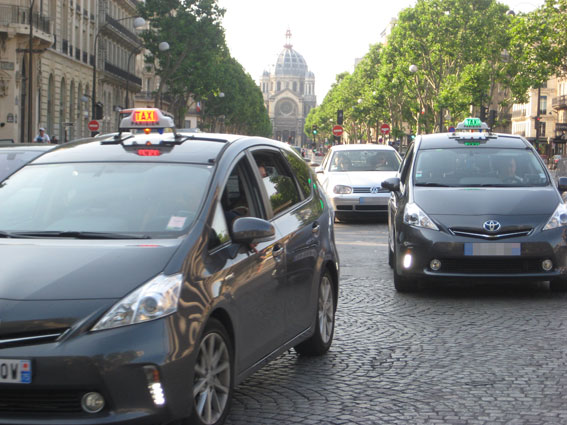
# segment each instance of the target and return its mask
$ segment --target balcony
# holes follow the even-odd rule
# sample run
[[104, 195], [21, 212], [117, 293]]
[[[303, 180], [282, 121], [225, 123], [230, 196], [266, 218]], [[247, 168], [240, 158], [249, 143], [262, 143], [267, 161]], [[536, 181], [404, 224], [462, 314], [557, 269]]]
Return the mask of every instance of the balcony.
[[[5, 4], [0, 4], [0, 27], [9, 26], [14, 28], [18, 34], [22, 35], [29, 36], [30, 13], [29, 8]], [[33, 12], [31, 18], [32, 26], [43, 33], [35, 33], [33, 37], [41, 42], [39, 48], [46, 48], [51, 46], [53, 42], [53, 35], [51, 29], [51, 21], [46, 15], [41, 15], [37, 12]]]
[[556, 123], [555, 127], [555, 131], [558, 132], [567, 132], [567, 123]]
[[552, 98], [552, 105], [553, 109], [567, 109], [567, 95], [564, 95]]
[[140, 86], [142, 85], [142, 81], [139, 77], [124, 70], [108, 62], [105, 62], [104, 70], [116, 76], [129, 81]]
[[105, 17], [105, 23], [109, 25], [104, 26], [107, 26], [111, 28], [115, 34], [120, 36], [133, 45], [131, 46], [139, 46], [141, 42], [138, 36], [115, 19], [111, 17], [108, 13]]
[[512, 119], [517, 118], [527, 117], [526, 116], [526, 111], [524, 110], [519, 110], [515, 111], [512, 111], [512, 115], [511, 113]]

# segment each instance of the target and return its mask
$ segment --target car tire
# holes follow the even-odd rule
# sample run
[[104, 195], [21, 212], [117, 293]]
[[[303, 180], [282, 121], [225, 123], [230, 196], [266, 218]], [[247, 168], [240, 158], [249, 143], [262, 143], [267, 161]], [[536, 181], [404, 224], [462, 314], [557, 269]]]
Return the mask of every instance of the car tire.
[[551, 291], [556, 292], [567, 292], [567, 281], [565, 280], [559, 279], [555, 279], [550, 281], [549, 286]]
[[221, 322], [212, 317], [207, 324], [200, 340], [197, 356], [194, 367], [194, 377], [192, 389], [192, 396], [193, 402], [192, 415], [186, 425], [219, 425], [224, 423], [229, 411], [232, 397], [234, 381], [233, 373], [234, 355], [229, 336]]
[[395, 263], [394, 253], [390, 246], [390, 241], [388, 241], [388, 264], [393, 270]]
[[318, 291], [318, 296], [316, 313], [315, 328], [314, 334], [310, 338], [294, 347], [295, 351], [301, 355], [310, 356], [319, 356], [325, 354], [331, 346], [334, 334], [335, 320], [336, 302], [332, 276], [327, 269], [320, 280]]

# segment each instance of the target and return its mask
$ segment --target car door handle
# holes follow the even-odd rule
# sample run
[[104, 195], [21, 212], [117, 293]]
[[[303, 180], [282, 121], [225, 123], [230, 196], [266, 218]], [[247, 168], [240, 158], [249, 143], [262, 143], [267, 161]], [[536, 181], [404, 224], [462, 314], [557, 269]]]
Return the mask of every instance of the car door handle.
[[320, 226], [318, 222], [314, 222], [312, 228], [312, 233], [316, 235], [318, 235], [320, 230]]
[[278, 244], [274, 246], [272, 250], [272, 255], [277, 258], [278, 257], [279, 257], [283, 254], [284, 250], [283, 246], [282, 246]]

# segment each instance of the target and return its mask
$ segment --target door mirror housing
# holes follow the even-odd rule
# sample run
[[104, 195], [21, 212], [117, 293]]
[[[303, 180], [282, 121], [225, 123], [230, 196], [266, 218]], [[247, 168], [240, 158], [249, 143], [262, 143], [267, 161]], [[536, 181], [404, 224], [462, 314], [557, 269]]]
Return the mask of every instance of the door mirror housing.
[[389, 190], [391, 192], [399, 192], [400, 190], [400, 180], [398, 177], [394, 177], [384, 180], [381, 184], [382, 188]]
[[559, 177], [558, 182], [558, 186], [557, 184], [558, 189], [560, 192], [561, 193], [567, 192], [567, 177]]
[[247, 245], [273, 240], [275, 237], [275, 229], [273, 225], [267, 221], [256, 217], [242, 217], [235, 219], [232, 225], [232, 232], [233, 240], [238, 243]]

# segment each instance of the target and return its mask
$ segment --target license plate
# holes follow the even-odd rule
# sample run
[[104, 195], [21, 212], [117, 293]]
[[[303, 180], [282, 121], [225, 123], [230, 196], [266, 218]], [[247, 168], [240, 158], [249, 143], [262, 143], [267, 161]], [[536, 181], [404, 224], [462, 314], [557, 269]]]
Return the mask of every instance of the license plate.
[[387, 205], [388, 203], [389, 197], [360, 197], [359, 200], [359, 204], [372, 205]]
[[0, 359], [0, 383], [16, 383], [27, 384], [31, 383], [31, 373], [32, 369], [31, 365], [31, 361], [27, 360], [4, 359]]
[[521, 256], [521, 243], [464, 243], [464, 256]]

